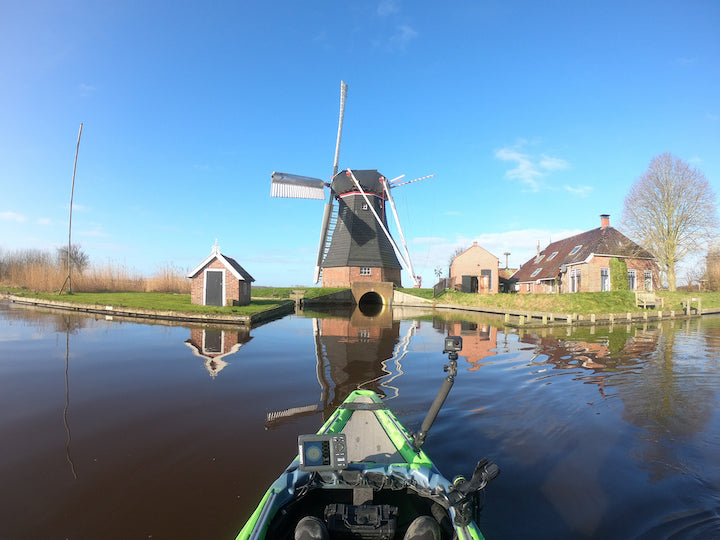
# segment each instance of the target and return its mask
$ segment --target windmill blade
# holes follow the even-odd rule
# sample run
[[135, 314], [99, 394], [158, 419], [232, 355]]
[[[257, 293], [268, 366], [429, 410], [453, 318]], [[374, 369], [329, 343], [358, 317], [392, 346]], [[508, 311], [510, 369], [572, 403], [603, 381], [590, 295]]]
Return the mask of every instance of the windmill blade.
[[315, 199], [324, 200], [325, 196], [324, 188], [328, 185], [322, 180], [315, 178], [278, 172], [272, 172], [271, 183], [271, 197]]
[[347, 92], [347, 84], [341, 81], [341, 97], [339, 119], [338, 130], [337, 134], [336, 147], [334, 159], [333, 170], [333, 178], [337, 173], [338, 171], [339, 157], [344, 117], [345, 104]]
[[414, 272], [403, 232], [396, 209], [394, 201], [390, 191], [390, 187], [385, 179], [383, 179], [382, 183], [396, 223], [403, 248], [407, 266], [409, 267], [409, 272], [415, 286], [420, 286]]
[[321, 232], [314, 275], [314, 282], [318, 283], [320, 275], [320, 269], [324, 258], [326, 246], [328, 242], [328, 236], [329, 227], [332, 218], [333, 210], [332, 193], [330, 196], [330, 201], [325, 204], [323, 219], [321, 227]]
[[[314, 282], [318, 283], [320, 276], [321, 267], [325, 254], [329, 238], [328, 232], [333, 212], [334, 197], [331, 191], [328, 201], [325, 206], [322, 224], [321, 225], [321, 232], [314, 275]], [[337, 174], [344, 118], [345, 104], [347, 93], [347, 85], [341, 80], [341, 93], [339, 117], [336, 145], [333, 167], [333, 178]]]
[[396, 179], [397, 180], [401, 178], [405, 176], [404, 175], [395, 179], [391, 182], [389, 187], [391, 188], [395, 188], [404, 185], [416, 182], [422, 180], [434, 177], [435, 176], [434, 174], [426, 176], [407, 181], [399, 183], [396, 183]]

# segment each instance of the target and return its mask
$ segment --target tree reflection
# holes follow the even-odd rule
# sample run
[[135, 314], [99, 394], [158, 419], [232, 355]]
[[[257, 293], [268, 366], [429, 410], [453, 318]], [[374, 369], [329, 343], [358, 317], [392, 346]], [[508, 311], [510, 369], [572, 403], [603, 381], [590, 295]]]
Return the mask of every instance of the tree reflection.
[[[694, 333], [690, 327], [682, 328], [677, 323], [667, 322], [653, 327], [641, 326], [566, 329], [566, 336], [556, 336], [554, 332], [547, 332], [543, 335], [525, 333], [519, 341], [536, 346], [533, 364], [549, 365], [558, 370], [581, 369], [578, 379], [585, 383], [597, 385], [600, 394], [606, 398], [610, 391], [624, 403], [623, 420], [640, 429], [634, 451], [640, 466], [650, 471], [652, 482], [677, 474], [681, 459], [678, 452], [684, 442], [690, 440], [706, 426], [714, 412], [715, 386], [703, 384], [703, 378], [698, 376], [698, 370], [706, 366], [706, 354], [693, 337], [702, 335], [705, 340], [709, 339], [716, 358], [719, 340], [714, 341], [712, 336], [720, 336], [720, 326], [712, 332]], [[693, 354], [703, 367], [688, 356]]]

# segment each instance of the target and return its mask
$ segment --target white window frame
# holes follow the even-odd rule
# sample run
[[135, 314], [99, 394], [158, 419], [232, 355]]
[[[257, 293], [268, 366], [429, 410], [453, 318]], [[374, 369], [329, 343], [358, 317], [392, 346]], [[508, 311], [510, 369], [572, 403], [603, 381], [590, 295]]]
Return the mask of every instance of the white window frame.
[[653, 290], [653, 286], [652, 271], [650, 270], [645, 270], [644, 273], [644, 282], [645, 290], [651, 291]]
[[569, 255], [573, 255], [577, 253], [582, 247], [582, 245], [578, 245], [574, 247], [569, 254]]
[[360, 275], [363, 276], [371, 276], [372, 274], [372, 268], [370, 267], [360, 267]]
[[533, 272], [530, 277], [534, 277], [539, 273], [542, 271], [542, 267], [540, 267], [533, 271]]
[[628, 286], [629, 290], [633, 291], [637, 290], [637, 274], [635, 269], [632, 269], [628, 270]]
[[[603, 292], [610, 291], [611, 289], [610, 271], [609, 267], [600, 267], [600, 291]], [[605, 271], [605, 276], [603, 275], [603, 271]]]
[[553, 259], [558, 253], [556, 250], [555, 252], [554, 252], [548, 257], [547, 261], [549, 261]]

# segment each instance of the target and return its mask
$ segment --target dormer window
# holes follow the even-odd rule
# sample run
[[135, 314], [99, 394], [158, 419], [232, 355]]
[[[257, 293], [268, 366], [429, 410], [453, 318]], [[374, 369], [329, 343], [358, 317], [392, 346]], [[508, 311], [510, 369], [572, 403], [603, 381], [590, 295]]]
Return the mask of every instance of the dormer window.
[[556, 252], [554, 252], [549, 256], [547, 260], [550, 261], [558, 254], [557, 250]]
[[543, 268], [537, 268], [531, 275], [530, 277], [534, 277], [538, 274], [539, 274], [542, 269]]
[[573, 255], [577, 253], [582, 247], [582, 245], [578, 245], [573, 248], [573, 249], [569, 254], [569, 255]]

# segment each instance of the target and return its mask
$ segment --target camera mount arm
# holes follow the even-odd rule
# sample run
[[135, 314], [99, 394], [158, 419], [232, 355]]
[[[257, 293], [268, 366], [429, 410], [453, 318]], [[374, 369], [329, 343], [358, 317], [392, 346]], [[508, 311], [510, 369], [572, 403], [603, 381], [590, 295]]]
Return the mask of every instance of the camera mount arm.
[[449, 364], [444, 366], [444, 371], [448, 373], [439, 390], [418, 432], [413, 435], [413, 447], [417, 453], [426, 440], [427, 434], [435, 420], [447, 397], [454, 383], [454, 379], [457, 374], [457, 364], [458, 352], [462, 350], [462, 338], [459, 336], [449, 336], [445, 338], [445, 348], [442, 354], [448, 354], [449, 360]]

